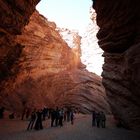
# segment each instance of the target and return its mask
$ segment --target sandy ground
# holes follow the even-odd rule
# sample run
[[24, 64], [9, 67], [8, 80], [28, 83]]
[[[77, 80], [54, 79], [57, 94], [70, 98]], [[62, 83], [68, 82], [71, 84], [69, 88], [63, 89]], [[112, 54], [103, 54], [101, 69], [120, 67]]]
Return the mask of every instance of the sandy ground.
[[135, 132], [128, 130], [117, 128], [113, 125], [113, 121], [108, 116], [107, 124], [107, 128], [100, 128], [92, 127], [91, 124], [91, 116], [87, 115], [76, 115], [74, 123], [74, 125], [72, 125], [68, 122], [64, 123], [64, 126], [60, 128], [61, 127], [50, 127], [50, 120], [47, 120], [43, 122], [44, 129], [42, 130], [37, 131], [33, 130], [29, 131], [26, 130], [28, 123], [28, 121], [14, 120], [10, 120], [6, 119], [0, 120], [0, 140], [140, 140], [140, 134], [139, 134], [136, 132]]

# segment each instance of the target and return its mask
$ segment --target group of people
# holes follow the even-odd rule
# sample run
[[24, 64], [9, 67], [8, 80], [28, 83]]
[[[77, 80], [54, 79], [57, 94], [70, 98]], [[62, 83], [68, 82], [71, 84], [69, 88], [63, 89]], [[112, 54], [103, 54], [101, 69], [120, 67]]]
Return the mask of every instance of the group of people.
[[100, 112], [92, 111], [92, 126], [97, 126], [99, 128], [100, 127], [105, 128], [106, 126], [106, 117], [103, 111]]
[[30, 116], [30, 120], [28, 125], [27, 130], [30, 130], [34, 128], [36, 130], [44, 129], [43, 128], [42, 121], [46, 119], [47, 116], [48, 120], [50, 117], [51, 121], [51, 127], [52, 127], [56, 126], [55, 127], [59, 126], [62, 127], [63, 125], [63, 121], [69, 121], [67, 122], [71, 121], [71, 124], [73, 124], [74, 116], [74, 114], [72, 110], [70, 109], [65, 109], [56, 107], [56, 109], [49, 109], [45, 108], [41, 110], [35, 111], [37, 110], [32, 111], [32, 112]]
[[[52, 127], [56, 126], [55, 127], [59, 126], [62, 127], [64, 121], [71, 122], [72, 126], [74, 122], [74, 111], [70, 108], [60, 108], [56, 107], [55, 109], [49, 108], [45, 108], [37, 110], [35, 109], [31, 111], [32, 110], [26, 109], [24, 110], [22, 114], [21, 118], [23, 121], [25, 116], [28, 121], [28, 119], [30, 120], [27, 128], [27, 130], [31, 130], [33, 129], [38, 130], [43, 129], [42, 120], [43, 122], [46, 118], [46, 117], [51, 120], [50, 126]], [[104, 113], [105, 112], [99, 111], [101, 112], [92, 111], [92, 126], [97, 126], [98, 128], [100, 127], [105, 128], [106, 126], [106, 117]], [[3, 114], [5, 109], [6, 108], [2, 107], [0, 109], [0, 118], [3, 118]], [[14, 118], [14, 113], [13, 113], [9, 115], [9, 118], [12, 119]], [[29, 118], [30, 116], [30, 119]]]

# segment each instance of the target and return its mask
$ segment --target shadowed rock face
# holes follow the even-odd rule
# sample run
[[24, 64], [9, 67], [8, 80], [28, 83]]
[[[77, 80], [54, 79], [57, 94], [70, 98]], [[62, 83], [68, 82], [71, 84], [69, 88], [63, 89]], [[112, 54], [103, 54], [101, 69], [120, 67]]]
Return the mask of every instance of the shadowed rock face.
[[103, 80], [103, 84], [105, 87], [108, 98], [113, 112], [117, 118], [119, 118], [122, 123], [125, 127], [140, 130], [140, 101], [139, 103], [140, 95], [140, 25], [140, 14], [139, 9], [140, 1], [137, 0], [133, 1], [129, 0], [125, 0], [121, 1], [122, 0], [112, 1], [97, 0], [93, 3], [93, 7], [96, 11], [97, 15], [97, 23], [100, 29], [97, 35], [99, 42], [100, 47], [104, 50], [105, 63], [103, 67], [103, 74], [102, 72]]
[[21, 33], [22, 28], [28, 23], [29, 18], [35, 9], [35, 5], [40, 1], [38, 0], [28, 0], [30, 1], [22, 0], [16, 0], [12, 1], [8, 0], [0, 0], [0, 41], [0, 83], [5, 79], [10, 76], [15, 74], [16, 73], [12, 71], [13, 64], [15, 64], [19, 57], [23, 47], [15, 42], [15, 37], [16, 35]]
[[[114, 113], [127, 127], [135, 129], [140, 128], [140, 114], [139, 110], [140, 106], [139, 100], [140, 94], [140, 85], [139, 87], [140, 79], [140, 69], [139, 65], [140, 61], [140, 49], [139, 44], [140, 36], [139, 38], [140, 29], [139, 25], [140, 21], [139, 4], [140, 4], [139, 0], [132, 1], [130, 0], [120, 0], [114, 1], [105, 0], [107, 1], [99, 0], [95, 0], [93, 7], [94, 7], [97, 13], [97, 23], [100, 29], [97, 35], [99, 42], [100, 47], [106, 52], [104, 53], [105, 61], [103, 75], [103, 83], [105, 86], [108, 98], [112, 107]], [[0, 78], [1, 83], [5, 79], [12, 76], [15, 77], [17, 72], [20, 73], [18, 67], [19, 66], [17, 62], [21, 56], [23, 46], [15, 41], [15, 35], [20, 34], [23, 27], [28, 21], [30, 16], [34, 10], [35, 6], [39, 0], [32, 0], [28, 1], [22, 0], [16, 0], [11, 2], [8, 0], [6, 1], [0, 0], [0, 17], [1, 21], [0, 26]], [[10, 99], [12, 100], [12, 95], [8, 96], [10, 93], [7, 92], [6, 97], [11, 97]], [[2, 100], [3, 95], [1, 91], [0, 101]], [[8, 82], [6, 82], [6, 86], [12, 86]], [[2, 83], [0, 89], [4, 87]], [[20, 98], [20, 94], [16, 97], [16, 98]], [[36, 97], [40, 98], [40, 95]], [[15, 87], [12, 83], [13, 88]]]
[[[103, 87], [101, 83], [101, 78], [98, 76], [85, 70], [85, 66], [81, 62], [79, 57], [80, 57], [78, 50], [75, 53], [72, 48], [68, 47], [67, 43], [62, 39], [58, 31], [56, 31], [56, 27], [55, 23], [48, 21], [36, 11], [31, 17], [29, 23], [22, 32], [22, 35], [18, 35], [15, 40], [19, 45], [24, 46], [17, 61], [12, 70], [16, 72], [16, 74], [12, 76], [7, 80], [3, 83], [3, 88], [1, 98], [1, 103], [7, 108], [15, 110], [20, 112], [25, 107], [33, 109], [34, 108], [41, 108], [45, 106], [52, 107], [58, 106], [61, 107], [67, 106], [68, 107], [73, 107], [84, 113], [89, 113], [92, 109], [105, 111], [106, 113], [110, 113], [110, 109], [105, 96], [105, 92]], [[80, 43], [80, 37], [78, 42], [76, 39], [75, 44], [77, 41], [77, 48], [79, 48]]]
[[[101, 83], [101, 78], [95, 74], [91, 73], [86, 70], [80, 69], [76, 69], [68, 72], [59, 73], [61, 74], [55, 76], [55, 80], [52, 84], [51, 93], [53, 93], [54, 98], [57, 104], [61, 106], [61, 105], [73, 107], [78, 108], [81, 112], [86, 113], [87, 113], [94, 109], [95, 110], [101, 110], [107, 112], [105, 113], [110, 113], [110, 110], [104, 93], [105, 93], [104, 89]], [[52, 90], [53, 87], [55, 87], [56, 88]], [[56, 96], [57, 93], [60, 96]]]
[[[80, 112], [84, 113], [88, 113], [92, 111], [93, 109], [98, 111], [101, 110], [107, 113], [111, 113], [110, 108], [107, 102], [104, 89], [101, 83], [101, 78], [98, 76], [92, 73], [90, 73], [86, 70], [74, 69], [76, 70], [66, 71], [61, 72], [54, 74], [47, 74], [36, 79], [32, 77], [25, 77], [19, 85], [17, 80], [14, 84], [15, 86], [12, 91], [10, 88], [10, 93], [8, 97], [4, 100], [4, 104], [11, 109], [10, 106], [14, 100], [13, 109], [17, 111], [20, 111], [25, 107], [32, 109], [35, 108], [41, 108], [45, 106], [54, 108], [54, 107], [58, 106], [59, 107], [70, 107], [78, 109]], [[10, 86], [13, 85], [10, 80]]]

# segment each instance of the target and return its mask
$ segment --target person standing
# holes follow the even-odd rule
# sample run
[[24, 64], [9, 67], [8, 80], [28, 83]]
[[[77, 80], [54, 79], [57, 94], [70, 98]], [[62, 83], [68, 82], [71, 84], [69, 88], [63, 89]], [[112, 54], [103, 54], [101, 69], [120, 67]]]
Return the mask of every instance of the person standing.
[[101, 119], [100, 112], [97, 112], [96, 115], [96, 119], [97, 127], [99, 128], [100, 127]]
[[95, 126], [96, 126], [96, 113], [93, 109], [92, 114], [92, 127]]
[[64, 112], [62, 108], [59, 112], [59, 124], [62, 128], [63, 124], [63, 120]]
[[44, 107], [42, 112], [43, 114], [43, 121], [45, 121], [48, 111], [49, 110], [45, 107]]
[[66, 121], [67, 115], [67, 113], [65, 109], [64, 111], [64, 121]]
[[74, 115], [73, 111], [70, 111], [70, 117], [71, 123], [73, 126], [74, 122]]
[[51, 127], [53, 127], [54, 122], [56, 118], [56, 112], [53, 108], [52, 110], [50, 110], [51, 123]]
[[104, 128], [106, 127], [106, 117], [104, 113], [105, 112], [101, 112], [100, 114], [101, 118], [101, 127]]
[[42, 110], [38, 110], [36, 114], [37, 114], [37, 119], [35, 125], [35, 129], [38, 130], [43, 129], [42, 122]]
[[56, 128], [58, 126], [59, 116], [60, 118], [58, 106], [56, 109], [56, 113], [55, 124]]
[[31, 130], [30, 129], [32, 130], [34, 123], [36, 119], [36, 111], [34, 110], [31, 114], [31, 116], [30, 121], [28, 125], [27, 130]]
[[71, 109], [67, 108], [67, 113], [66, 111], [67, 116], [66, 114], [67, 120], [68, 123], [70, 120], [70, 110]]

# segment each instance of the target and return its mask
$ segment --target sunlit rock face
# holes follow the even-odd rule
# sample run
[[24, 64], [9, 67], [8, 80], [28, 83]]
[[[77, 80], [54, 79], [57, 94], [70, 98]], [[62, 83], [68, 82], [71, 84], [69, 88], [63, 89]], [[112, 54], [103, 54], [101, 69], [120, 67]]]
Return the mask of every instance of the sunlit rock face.
[[82, 56], [81, 57], [82, 62], [86, 65], [88, 70], [95, 73], [99, 75], [101, 75], [102, 71], [102, 66], [104, 62], [104, 58], [102, 57], [103, 51], [99, 46], [97, 42], [98, 42], [96, 35], [99, 29], [99, 28], [96, 23], [96, 16], [95, 11], [91, 10], [90, 13], [91, 11], [91, 16], [93, 20], [93, 22], [91, 19], [91, 21], [85, 30], [85, 31], [82, 36], [81, 43]]
[[79, 32], [75, 30], [71, 30], [64, 28], [58, 28], [58, 30], [62, 37], [67, 43], [70, 48], [80, 47], [81, 43], [81, 36], [77, 33]]
[[[78, 55], [79, 61], [82, 61], [82, 63], [86, 65], [86, 69], [89, 71], [93, 72], [99, 75], [101, 75], [102, 70], [102, 66], [104, 62], [104, 58], [102, 57], [103, 51], [99, 46], [97, 42], [98, 42], [96, 35], [98, 31], [98, 27], [96, 23], [96, 16], [95, 11], [91, 9], [90, 11], [92, 19], [94, 17], [93, 21], [89, 22], [89, 24], [86, 29], [85, 29], [81, 35], [75, 30], [63, 29], [60, 28], [58, 29], [60, 33], [63, 38], [67, 43], [69, 47], [71, 47], [74, 51], [78, 50], [76, 51], [80, 52], [79, 57]], [[81, 60], [80, 59], [81, 57]]]
[[6, 1], [0, 0], [0, 41], [0, 82], [1, 82], [5, 79], [11, 75], [15, 74], [14, 73], [11, 69], [19, 57], [23, 47], [15, 42], [15, 35], [20, 34], [22, 29], [28, 22], [29, 18], [33, 12], [35, 8], [35, 5], [40, 1], [38, 0], [32, 0], [28, 1], [22, 0]]
[[17, 62], [13, 67], [13, 71], [17, 71], [16, 75], [6, 81], [3, 85], [3, 93], [1, 97], [1, 104], [7, 108], [12, 109], [16, 111], [22, 111], [24, 107], [31, 108], [41, 108], [45, 106], [52, 107], [57, 107], [55, 106], [64, 107], [62, 106], [73, 107], [79, 109], [82, 113], [87, 113], [93, 109], [98, 110], [102, 110], [110, 114], [110, 110], [105, 96], [105, 92], [103, 87], [101, 83], [101, 78], [96, 75], [89, 72], [85, 70], [81, 62], [77, 61], [77, 54], [81, 54], [78, 51], [74, 52], [72, 48], [68, 47], [67, 43], [62, 39], [59, 33], [56, 29], [56, 25], [46, 19], [37, 12], [34, 12], [30, 19], [29, 23], [22, 32], [22, 35], [17, 36], [16, 40], [20, 45], [24, 46], [21, 53], [20, 57]]
[[[77, 67], [77, 63], [74, 63], [75, 57], [74, 53], [71, 50], [63, 40], [59, 34], [55, 29], [56, 29], [56, 27], [55, 23], [47, 21], [47, 20], [36, 11], [32, 16], [31, 16], [29, 25], [24, 28], [23, 35], [18, 35], [16, 41], [24, 46], [25, 46], [22, 52], [21, 57], [19, 60], [20, 70], [21, 72], [22, 70], [22, 76], [25, 74], [26, 77], [27, 73], [31, 73], [30, 75], [35, 78], [37, 78], [43, 75], [46, 75], [46, 73], [57, 73], [62, 71], [67, 70], [73, 69]], [[68, 58], [66, 59], [63, 58]]]
[[68, 45], [71, 49], [75, 55], [75, 63], [79, 64], [79, 66], [86, 67], [81, 63], [81, 59], [80, 58], [82, 54], [81, 49], [81, 41], [82, 37], [80, 36], [76, 30], [71, 30], [63, 28], [58, 28], [58, 30], [60, 34], [63, 39], [64, 40], [65, 40]]
[[140, 1], [123, 0], [115, 1], [116, 0], [111, 1], [95, 0], [93, 7], [95, 8], [97, 15], [97, 23], [100, 29], [97, 35], [99, 42], [100, 47], [104, 50], [105, 63], [103, 67], [103, 81], [112, 110], [116, 117], [119, 118], [122, 123], [125, 127], [130, 128], [137, 130], [140, 130], [140, 101], [139, 103], [140, 95], [140, 38], [140, 14], [139, 9]]

